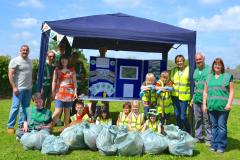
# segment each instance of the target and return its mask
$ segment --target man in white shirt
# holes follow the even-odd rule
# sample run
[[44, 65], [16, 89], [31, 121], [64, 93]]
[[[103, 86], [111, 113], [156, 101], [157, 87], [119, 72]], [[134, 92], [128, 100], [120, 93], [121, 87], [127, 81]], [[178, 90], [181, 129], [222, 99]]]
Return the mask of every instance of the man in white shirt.
[[13, 91], [12, 104], [7, 125], [7, 131], [9, 134], [13, 134], [15, 130], [14, 129], [14, 125], [15, 125], [19, 109], [20, 107], [20, 114], [18, 123], [18, 127], [21, 128], [24, 122], [24, 121], [26, 114], [26, 108], [29, 107], [32, 93], [32, 61], [28, 57], [30, 51], [28, 45], [22, 45], [20, 49], [20, 55], [17, 57], [13, 58], [10, 62], [8, 67], [9, 69], [8, 75], [10, 84], [11, 84]]

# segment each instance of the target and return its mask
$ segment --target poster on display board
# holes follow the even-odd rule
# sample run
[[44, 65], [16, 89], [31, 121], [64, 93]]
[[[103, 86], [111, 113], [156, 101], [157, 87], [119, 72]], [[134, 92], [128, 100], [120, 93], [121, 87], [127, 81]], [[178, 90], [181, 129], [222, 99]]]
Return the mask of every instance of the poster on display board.
[[131, 98], [138, 99], [141, 85], [145, 79], [145, 75], [148, 73], [154, 73], [155, 76], [159, 78], [161, 71], [166, 70], [166, 62], [162, 60], [142, 60], [130, 59], [110, 58], [90, 57], [90, 70], [89, 85], [89, 89], [88, 96], [92, 97], [105, 98]]

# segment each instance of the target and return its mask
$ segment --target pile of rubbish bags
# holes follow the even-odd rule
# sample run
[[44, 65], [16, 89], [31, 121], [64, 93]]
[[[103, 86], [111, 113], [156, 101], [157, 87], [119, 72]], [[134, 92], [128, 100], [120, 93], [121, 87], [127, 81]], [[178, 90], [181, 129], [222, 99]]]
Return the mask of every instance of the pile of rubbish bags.
[[90, 149], [94, 151], [99, 151], [103, 155], [109, 156], [113, 155], [128, 156], [132, 156], [141, 155], [145, 153], [150, 154], [160, 154], [168, 149], [171, 154], [176, 155], [185, 155], [192, 156], [194, 147], [194, 138], [186, 132], [181, 130], [175, 125], [168, 125], [164, 126], [165, 135], [160, 134], [152, 131], [153, 130], [147, 130], [143, 133], [139, 132], [128, 131], [127, 126], [122, 126], [118, 127], [114, 125], [110, 126], [102, 126], [85, 122], [83, 123], [74, 125], [63, 130], [63, 132], [58, 136], [51, 135], [45, 131], [34, 131], [27, 133], [23, 135], [20, 141], [23, 145], [24, 149], [28, 150], [33, 149], [41, 150], [42, 154], [66, 154], [69, 150], [84, 149]]

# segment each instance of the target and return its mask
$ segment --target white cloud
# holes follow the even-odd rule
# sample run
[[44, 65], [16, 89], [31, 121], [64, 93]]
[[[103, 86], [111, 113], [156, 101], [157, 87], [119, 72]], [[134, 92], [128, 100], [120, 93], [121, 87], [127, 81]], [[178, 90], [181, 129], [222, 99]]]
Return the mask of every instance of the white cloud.
[[208, 5], [212, 5], [217, 4], [222, 2], [224, 0], [199, 0], [200, 2], [200, 3]]
[[19, 3], [18, 4], [19, 7], [25, 7], [40, 8], [44, 8], [45, 7], [43, 3], [42, 4], [41, 0], [24, 0]]
[[207, 31], [205, 32], [212, 31], [236, 31], [240, 30], [240, 6], [236, 6], [229, 8], [221, 13], [219, 14], [213, 15], [213, 16], [209, 18], [203, 17], [195, 19], [193, 18], [185, 18], [180, 21], [179, 24], [182, 27], [191, 29], [199, 31]]
[[30, 17], [28, 18], [19, 18], [15, 19], [12, 23], [13, 26], [17, 28], [30, 28], [38, 25], [38, 20], [34, 18]]
[[17, 40], [22, 39], [26, 39], [24, 40], [31, 38], [32, 36], [32, 34], [30, 32], [24, 31], [23, 32], [17, 33], [16, 32], [13, 36], [13, 38]]
[[126, 8], [124, 7], [128, 8], [131, 7], [129, 8], [134, 8], [138, 6], [141, 2], [143, 0], [103, 0], [103, 2], [111, 6], [119, 8]]

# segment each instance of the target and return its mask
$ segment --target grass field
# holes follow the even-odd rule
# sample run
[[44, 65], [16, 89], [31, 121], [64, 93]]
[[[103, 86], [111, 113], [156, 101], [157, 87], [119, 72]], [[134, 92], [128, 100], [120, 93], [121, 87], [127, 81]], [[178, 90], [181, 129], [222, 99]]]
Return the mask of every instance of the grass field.
[[240, 99], [240, 81], [236, 82], [234, 84], [234, 98], [236, 99]]
[[[10, 103], [11, 105], [11, 100], [0, 100], [0, 150], [0, 160], [51, 160], [55, 159], [62, 160], [73, 160], [82, 159], [86, 160], [91, 159], [95, 160], [96, 159], [118, 159], [116, 160], [127, 159], [134, 160], [149, 159], [158, 160], [156, 159], [167, 160], [189, 159], [200, 160], [219, 160], [217, 159], [226, 160], [240, 160], [240, 124], [239, 126], [240, 118], [240, 110], [239, 106], [234, 106], [229, 117], [228, 126], [228, 148], [224, 154], [213, 153], [209, 151], [209, 147], [204, 144], [196, 144], [193, 157], [189, 157], [175, 156], [171, 155], [168, 153], [164, 153], [160, 155], [146, 155], [133, 157], [105, 156], [100, 155], [100, 153], [96, 151], [96, 152], [88, 150], [77, 150], [71, 151], [66, 155], [60, 155], [54, 156], [44, 155], [39, 151], [25, 151], [22, 146], [19, 142], [15, 140], [15, 136], [6, 134], [6, 123], [8, 118]], [[121, 103], [111, 103], [110, 111], [116, 113], [122, 109]]]

